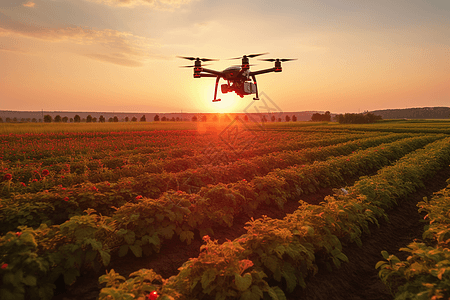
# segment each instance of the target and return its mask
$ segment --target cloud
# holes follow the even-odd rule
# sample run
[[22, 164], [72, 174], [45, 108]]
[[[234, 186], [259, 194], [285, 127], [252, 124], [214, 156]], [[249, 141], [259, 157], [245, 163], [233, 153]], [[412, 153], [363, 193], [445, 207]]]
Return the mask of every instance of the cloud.
[[84, 56], [97, 60], [105, 62], [112, 63], [123, 66], [132, 67], [138, 67], [143, 66], [143, 63], [138, 61], [127, 58], [125, 55], [121, 55], [117, 53], [115, 54], [105, 54], [94, 53], [90, 54], [85, 54]]
[[82, 55], [98, 60], [109, 62], [124, 66], [141, 66], [146, 59], [151, 58], [162, 58], [152, 52], [160, 47], [152, 40], [147, 38], [134, 35], [132, 33], [119, 31], [110, 29], [102, 29], [102, 30], [78, 26], [59, 28], [49, 28], [36, 25], [30, 25], [15, 21], [0, 12], [0, 36], [20, 36], [54, 42], [68, 42], [87, 46], [88, 52], [92, 52], [92, 48], [99, 48], [95, 46], [102, 46], [102, 53], [93, 53], [88, 54], [84, 53]]
[[33, 8], [35, 5], [36, 4], [32, 1], [28, 1], [27, 3], [21, 4], [25, 7]]
[[128, 7], [140, 5], [146, 5], [158, 9], [169, 9], [178, 8], [183, 5], [184, 5], [196, 0], [87, 0], [92, 2], [101, 3], [112, 6], [128, 6]]

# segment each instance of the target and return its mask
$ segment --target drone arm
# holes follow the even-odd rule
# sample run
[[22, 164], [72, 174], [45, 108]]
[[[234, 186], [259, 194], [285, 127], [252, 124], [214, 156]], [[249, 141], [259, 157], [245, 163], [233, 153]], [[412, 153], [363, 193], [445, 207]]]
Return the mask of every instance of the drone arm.
[[250, 71], [250, 76], [258, 75], [268, 73], [277, 71], [276, 70], [276, 68], [271, 68], [269, 69], [265, 69], [257, 71], [251, 72]]
[[200, 73], [200, 75], [199, 73], [200, 77], [212, 77], [216, 78], [218, 76], [211, 74], [206, 74]]
[[209, 74], [214, 74], [213, 78], [214, 77], [220, 76], [218, 77], [223, 77], [225, 76], [223, 72], [212, 70], [213, 69], [202, 68], [202, 72], [211, 73]]

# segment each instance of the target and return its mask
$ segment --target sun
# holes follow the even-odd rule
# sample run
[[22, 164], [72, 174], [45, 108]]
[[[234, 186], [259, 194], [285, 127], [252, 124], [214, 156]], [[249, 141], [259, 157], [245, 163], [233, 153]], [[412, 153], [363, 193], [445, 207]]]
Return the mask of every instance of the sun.
[[198, 93], [201, 97], [205, 111], [211, 112], [222, 113], [235, 112], [238, 107], [239, 107], [239, 103], [242, 99], [233, 92], [225, 93], [227, 94], [222, 94], [220, 88], [220, 84], [224, 82], [219, 82], [217, 94], [217, 98], [222, 100], [217, 102], [211, 102], [214, 98], [215, 82], [211, 81], [206, 83], [199, 86], [199, 93]]

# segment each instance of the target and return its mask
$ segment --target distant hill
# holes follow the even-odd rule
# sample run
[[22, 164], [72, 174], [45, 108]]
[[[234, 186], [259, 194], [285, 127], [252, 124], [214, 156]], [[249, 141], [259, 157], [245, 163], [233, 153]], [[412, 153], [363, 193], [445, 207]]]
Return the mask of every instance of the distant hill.
[[423, 107], [419, 108], [394, 109], [379, 110], [370, 111], [376, 115], [381, 115], [383, 119], [450, 119], [450, 107]]

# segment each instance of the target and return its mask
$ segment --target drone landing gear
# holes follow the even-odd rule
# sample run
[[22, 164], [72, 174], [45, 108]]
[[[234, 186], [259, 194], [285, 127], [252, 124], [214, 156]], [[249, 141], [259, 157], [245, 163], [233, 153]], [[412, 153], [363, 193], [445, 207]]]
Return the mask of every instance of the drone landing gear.
[[258, 91], [256, 79], [255, 75], [252, 75], [252, 78], [255, 86], [256, 92], [256, 97], [253, 98], [253, 100], [260, 100], [258, 95]]
[[215, 98], [217, 97], [218, 82], [219, 83], [220, 78], [219, 75], [216, 79], [215, 87], [214, 98], [212, 101], [213, 102], [218, 102], [222, 100], [220, 99]]

